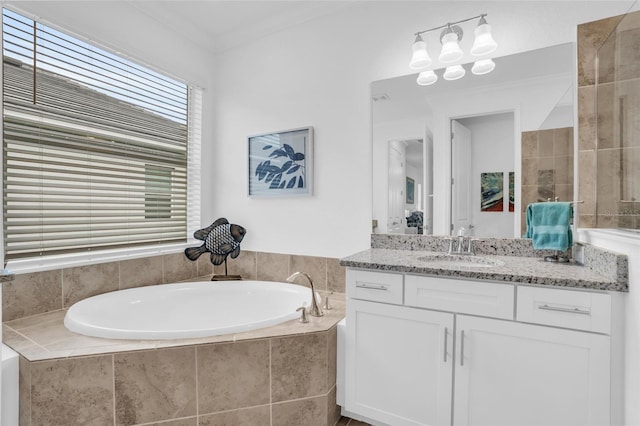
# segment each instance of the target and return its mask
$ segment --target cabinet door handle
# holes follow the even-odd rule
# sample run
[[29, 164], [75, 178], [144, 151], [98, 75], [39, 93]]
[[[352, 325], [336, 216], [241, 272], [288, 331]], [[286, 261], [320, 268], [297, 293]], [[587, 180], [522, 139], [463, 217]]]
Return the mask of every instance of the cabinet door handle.
[[460, 366], [464, 366], [464, 330], [461, 330], [460, 345]]
[[591, 315], [590, 310], [586, 310], [577, 308], [567, 308], [554, 306], [550, 306], [546, 304], [542, 305], [538, 305], [538, 309], [542, 310], [555, 311], [560, 312], [577, 314], [586, 315]]
[[389, 289], [384, 285], [376, 285], [364, 283], [359, 283], [355, 285], [358, 288], [368, 289], [375, 290], [387, 291]]
[[448, 362], [447, 361], [447, 355], [448, 337], [448, 329], [449, 328], [445, 327], [444, 332], [444, 363]]

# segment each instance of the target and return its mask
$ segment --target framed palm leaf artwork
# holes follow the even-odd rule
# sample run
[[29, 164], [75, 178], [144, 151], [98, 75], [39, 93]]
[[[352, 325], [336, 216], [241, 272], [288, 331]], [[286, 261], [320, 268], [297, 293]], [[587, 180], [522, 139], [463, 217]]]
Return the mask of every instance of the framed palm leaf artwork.
[[313, 127], [304, 127], [295, 129], [252, 136], [248, 137], [248, 197], [299, 196], [311, 196], [313, 184]]

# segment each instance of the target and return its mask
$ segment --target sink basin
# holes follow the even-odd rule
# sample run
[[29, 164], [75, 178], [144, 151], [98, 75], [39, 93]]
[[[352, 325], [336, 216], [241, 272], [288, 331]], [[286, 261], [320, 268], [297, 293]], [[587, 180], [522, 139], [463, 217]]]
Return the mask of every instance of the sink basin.
[[418, 260], [429, 264], [430, 266], [444, 268], [487, 268], [504, 265], [504, 262], [499, 260], [481, 256], [448, 254], [434, 254], [436, 255], [431, 255], [419, 257]]

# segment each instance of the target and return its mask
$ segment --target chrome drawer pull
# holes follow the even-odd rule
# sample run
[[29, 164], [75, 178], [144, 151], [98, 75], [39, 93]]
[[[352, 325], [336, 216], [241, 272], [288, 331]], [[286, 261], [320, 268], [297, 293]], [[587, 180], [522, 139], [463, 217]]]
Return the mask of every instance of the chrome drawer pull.
[[449, 328], [445, 327], [444, 334], [444, 363], [448, 362], [447, 361], [447, 352], [448, 334], [448, 329]]
[[364, 283], [363, 283], [356, 284], [356, 287], [359, 288], [375, 290], [379, 290], [386, 291], [389, 289], [386, 286], [382, 285], [375, 285]]
[[461, 330], [460, 341], [460, 366], [463, 367], [464, 365], [464, 333], [465, 335], [464, 330]]
[[571, 313], [585, 315], [589, 315], [591, 314], [590, 310], [585, 310], [577, 308], [567, 308], [550, 306], [546, 304], [538, 306], [538, 309], [545, 310], [563, 312], [567, 313]]

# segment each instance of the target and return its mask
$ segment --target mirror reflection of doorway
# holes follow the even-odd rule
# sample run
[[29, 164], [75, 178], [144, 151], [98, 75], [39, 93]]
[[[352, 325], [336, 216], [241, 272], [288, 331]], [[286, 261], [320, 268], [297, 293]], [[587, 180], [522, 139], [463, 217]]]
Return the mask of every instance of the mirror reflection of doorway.
[[[510, 180], [516, 172], [515, 145], [521, 141], [515, 141], [515, 120], [513, 111], [455, 119], [451, 121], [452, 138], [451, 145], [452, 162], [451, 225], [452, 235], [457, 235], [460, 228], [465, 228], [466, 235], [481, 237], [496, 237], [509, 238], [513, 236], [515, 223], [515, 214], [518, 210], [513, 204], [515, 194], [510, 194]], [[483, 207], [483, 197], [490, 191], [495, 199], [497, 190], [502, 200], [490, 209]], [[492, 176], [494, 188], [489, 191], [482, 186], [482, 176]]]
[[387, 233], [402, 234], [430, 234], [432, 227], [432, 200], [431, 195], [433, 190], [431, 161], [433, 149], [429, 139], [425, 145], [424, 139], [409, 139], [388, 142], [388, 166]]
[[405, 224], [404, 211], [405, 185], [405, 166], [406, 144], [402, 141], [392, 141], [389, 143], [388, 168], [388, 202], [387, 229], [389, 233], [400, 234], [404, 233]]

